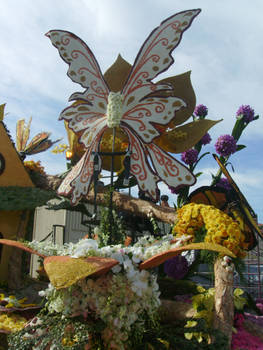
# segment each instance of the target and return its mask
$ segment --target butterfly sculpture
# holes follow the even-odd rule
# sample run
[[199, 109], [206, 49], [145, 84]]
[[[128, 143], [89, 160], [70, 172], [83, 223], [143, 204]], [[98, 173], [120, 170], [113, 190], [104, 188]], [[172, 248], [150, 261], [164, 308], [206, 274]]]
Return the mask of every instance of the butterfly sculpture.
[[32, 119], [31, 117], [27, 125], [25, 125], [25, 119], [18, 120], [16, 127], [16, 148], [22, 158], [25, 159], [26, 156], [35, 154], [46, 151], [48, 149], [53, 145], [62, 139], [58, 139], [52, 142], [49, 138], [51, 134], [50, 132], [41, 132], [34, 136], [31, 141], [27, 143], [29, 138], [30, 132], [30, 127]]
[[110, 91], [95, 57], [89, 47], [77, 36], [67, 31], [57, 30], [51, 30], [46, 34], [58, 50], [61, 57], [69, 66], [67, 73], [71, 80], [79, 84], [84, 88], [84, 92], [73, 93], [68, 100], [76, 102], [62, 111], [60, 118], [67, 122], [69, 128], [79, 135], [79, 142], [84, 145], [86, 149], [85, 153], [61, 184], [57, 192], [62, 195], [71, 195], [72, 204], [76, 204], [80, 198], [88, 193], [94, 173], [94, 159], [96, 155], [96, 171], [101, 170], [101, 161], [98, 155], [101, 140], [105, 131], [111, 128], [120, 128], [127, 136], [129, 141], [128, 152], [130, 156], [130, 173], [136, 178], [139, 188], [155, 200], [158, 196], [157, 183], [163, 181], [170, 186], [176, 187], [180, 185], [193, 185], [196, 180], [192, 173], [174, 158], [153, 142], [161, 133], [157, 126], [165, 126], [176, 117], [176, 112], [186, 105], [182, 99], [171, 96], [163, 97], [161, 92], [173, 90], [169, 84], [156, 84], [151, 81], [171, 66], [174, 61], [171, 54], [181, 41], [184, 31], [189, 28], [195, 17], [200, 13], [200, 9], [181, 12], [172, 16], [161, 23], [147, 38], [139, 52], [125, 84], [120, 92]]

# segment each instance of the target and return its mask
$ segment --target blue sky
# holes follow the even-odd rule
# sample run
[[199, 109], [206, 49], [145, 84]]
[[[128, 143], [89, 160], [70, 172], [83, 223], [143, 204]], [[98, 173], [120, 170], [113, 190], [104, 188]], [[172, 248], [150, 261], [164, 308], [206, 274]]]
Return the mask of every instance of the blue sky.
[[[250, 104], [258, 115], [263, 116], [262, 87], [263, 76], [262, 65], [263, 41], [263, 23], [261, 18], [263, 11], [263, 0], [222, 0], [218, 1], [204, 0], [101, 0], [97, 1], [91, 0], [26, 0], [0, 0], [0, 41], [1, 53], [0, 57], [1, 77], [0, 89], [1, 103], [7, 103], [5, 122], [14, 137], [17, 119], [33, 117], [31, 131], [31, 137], [41, 131], [51, 131], [53, 139], [63, 137], [67, 141], [63, 123], [58, 120], [59, 113], [68, 105], [68, 97], [74, 92], [82, 90], [79, 86], [70, 81], [66, 74], [67, 67], [44, 34], [51, 29], [59, 29], [68, 30], [76, 34], [88, 44], [97, 58], [103, 72], [113, 63], [119, 53], [132, 64], [140, 47], [150, 32], [166, 18], [183, 10], [201, 8], [202, 12], [186, 32], [179, 46], [173, 53], [175, 62], [165, 75], [170, 76], [192, 70], [192, 82], [198, 102], [204, 104], [209, 108], [209, 119], [225, 119], [209, 131], [214, 141], [205, 150], [214, 152], [214, 144], [218, 136], [230, 133], [235, 122], [235, 114], [240, 104]], [[239, 142], [248, 145], [246, 149], [232, 156], [231, 161], [235, 169], [234, 178], [259, 217], [259, 221], [263, 222], [263, 210], [261, 205], [263, 182], [262, 153], [263, 139], [263, 117], [250, 124]], [[48, 151], [30, 158], [36, 160], [40, 159], [47, 173], [55, 174], [65, 171], [65, 159], [63, 155], [54, 155]], [[213, 157], [209, 156], [200, 162], [199, 170], [205, 173], [198, 181], [197, 186], [210, 184], [211, 174], [218, 170]], [[160, 185], [162, 193], [168, 192], [164, 185]]]

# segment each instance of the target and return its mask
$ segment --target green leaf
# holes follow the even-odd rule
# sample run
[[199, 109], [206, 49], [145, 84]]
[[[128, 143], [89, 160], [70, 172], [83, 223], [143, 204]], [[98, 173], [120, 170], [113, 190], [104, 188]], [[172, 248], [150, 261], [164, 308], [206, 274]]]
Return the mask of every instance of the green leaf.
[[236, 151], [239, 151], [247, 147], [244, 145], [237, 145]]
[[204, 172], [200, 172], [194, 175], [196, 178], [202, 175], [203, 173]]

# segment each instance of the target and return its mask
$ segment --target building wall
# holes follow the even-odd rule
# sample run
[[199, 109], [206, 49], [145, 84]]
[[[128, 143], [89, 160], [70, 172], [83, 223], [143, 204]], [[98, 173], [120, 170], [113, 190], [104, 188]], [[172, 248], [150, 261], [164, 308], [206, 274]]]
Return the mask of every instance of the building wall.
[[[4, 239], [16, 240], [25, 236], [29, 213], [27, 212], [23, 218], [22, 211], [0, 211], [0, 231]], [[8, 278], [8, 267], [12, 254], [15, 254], [16, 248], [8, 247], [10, 246], [3, 245], [2, 250], [0, 262], [0, 282], [7, 282]]]
[[[63, 244], [63, 227], [65, 227], [66, 217], [66, 210], [59, 210], [55, 211], [46, 209], [46, 207], [42, 206], [35, 209], [34, 219], [33, 232], [32, 240], [40, 241], [44, 240], [48, 242], [53, 241], [54, 243]], [[32, 277], [37, 277], [37, 270], [39, 266], [39, 257], [35, 255], [31, 255], [31, 262], [30, 273]], [[51, 234], [47, 239], [47, 236], [54, 231], [54, 225], [61, 225], [55, 228], [56, 232], [57, 231], [55, 236]]]
[[0, 176], [0, 186], [10, 186], [35, 187], [31, 180], [19, 156], [8, 135], [2, 122], [0, 122], [0, 152], [3, 156], [5, 160], [5, 167], [4, 171]]

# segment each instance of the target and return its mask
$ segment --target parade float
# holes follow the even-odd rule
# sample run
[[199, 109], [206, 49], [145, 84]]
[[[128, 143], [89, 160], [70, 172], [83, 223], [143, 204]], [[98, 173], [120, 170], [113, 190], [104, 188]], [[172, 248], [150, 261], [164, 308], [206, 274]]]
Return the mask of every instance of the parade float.
[[[69, 67], [68, 76], [84, 88], [83, 92], [74, 93], [69, 99], [74, 103], [63, 110], [60, 117], [65, 122], [69, 132], [70, 150], [75, 154], [73, 167], [59, 185], [57, 195], [70, 199], [73, 206], [84, 200], [94, 201], [94, 216], [96, 216], [96, 203], [107, 204], [106, 224], [96, 227], [92, 238], [85, 238], [74, 244], [68, 243], [60, 246], [44, 242], [17, 241], [6, 238], [0, 239], [3, 246], [12, 246], [39, 256], [50, 284], [40, 294], [43, 298], [42, 310], [33, 317], [22, 317], [20, 312], [40, 305], [27, 305], [24, 299], [4, 294], [0, 295], [2, 331], [9, 334], [6, 346], [10, 350], [95, 349], [246, 349], [263, 349], [260, 310], [240, 288], [234, 289], [234, 269], [239, 270], [247, 251], [254, 248], [261, 233], [256, 223], [253, 211], [225, 168], [229, 156], [238, 148], [237, 142], [248, 123], [247, 116], [247, 106], [243, 106], [231, 136], [219, 139], [217, 145], [219, 172], [214, 176], [212, 186], [200, 189], [189, 195], [189, 187], [197, 181], [193, 171], [208, 131], [217, 122], [206, 119], [205, 106], [195, 109], [195, 100], [188, 73], [153, 83], [153, 79], [170, 67], [174, 61], [171, 54], [180, 42], [185, 31], [199, 13], [198, 9], [178, 13], [165, 20], [149, 35], [131, 66], [120, 57], [103, 76], [91, 50], [81, 39], [68, 31], [52, 30], [46, 34]], [[143, 236], [131, 245], [127, 243], [123, 226], [115, 225], [114, 202], [113, 172], [118, 172], [123, 186], [130, 186], [133, 182], [154, 202], [159, 200], [158, 182], [163, 181], [178, 195], [178, 209], [160, 208], [153, 203], [145, 205], [150, 216], [158, 216], [173, 224], [170, 235]], [[200, 261], [214, 266], [214, 288], [204, 288], [189, 279]], [[102, 168], [112, 172], [108, 199], [99, 191], [98, 180]], [[228, 181], [229, 191], [218, 188], [223, 171]], [[246, 308], [253, 308], [259, 316], [244, 320]], [[184, 165], [169, 154], [183, 152]], [[182, 252], [200, 252], [188, 259]], [[126, 203], [120, 199], [116, 209], [124, 207]], [[194, 112], [194, 120], [183, 125]]]

